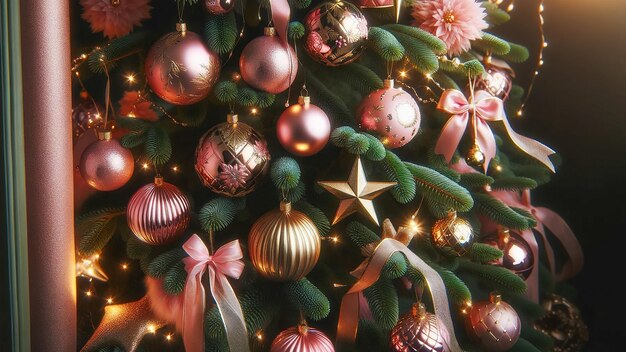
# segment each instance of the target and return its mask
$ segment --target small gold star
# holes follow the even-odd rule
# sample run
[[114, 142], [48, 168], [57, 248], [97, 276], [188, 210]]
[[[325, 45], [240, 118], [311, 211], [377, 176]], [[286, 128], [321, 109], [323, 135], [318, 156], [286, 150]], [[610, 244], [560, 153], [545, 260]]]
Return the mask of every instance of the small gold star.
[[78, 253], [78, 257], [76, 261], [76, 276], [78, 276], [96, 279], [104, 282], [108, 281], [108, 277], [100, 265], [99, 262], [100, 254], [94, 254], [90, 256], [84, 256]]
[[349, 215], [356, 212], [360, 213], [367, 217], [373, 222], [378, 225], [379, 224], [372, 200], [377, 197], [385, 191], [397, 184], [396, 182], [369, 182], [366, 178], [360, 158], [357, 157], [351, 171], [347, 181], [320, 181], [317, 183], [329, 192], [340, 199], [340, 201], [333, 223], [333, 225], [345, 218]]

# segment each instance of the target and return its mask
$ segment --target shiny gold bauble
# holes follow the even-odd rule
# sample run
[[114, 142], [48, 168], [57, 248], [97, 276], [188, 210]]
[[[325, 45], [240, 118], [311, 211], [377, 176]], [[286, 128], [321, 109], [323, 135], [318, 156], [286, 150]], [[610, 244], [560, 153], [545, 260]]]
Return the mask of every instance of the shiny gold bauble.
[[441, 352], [446, 351], [446, 344], [447, 332], [443, 326], [439, 323], [437, 317], [433, 314], [426, 312], [424, 305], [421, 302], [413, 306], [412, 311], [401, 318], [391, 332], [390, 345], [390, 350], [396, 352], [420, 351]]
[[582, 351], [589, 338], [589, 334], [588, 329], [582, 318], [580, 311], [575, 305], [563, 297], [556, 295], [551, 295], [542, 303], [546, 311], [546, 315], [540, 319], [535, 324], [535, 328], [553, 339], [554, 343], [553, 352], [573, 352]]
[[485, 156], [483, 152], [481, 150], [478, 145], [474, 144], [470, 149], [467, 154], [465, 159], [468, 165], [478, 168], [482, 168], [484, 164], [485, 160]]
[[320, 236], [317, 228], [310, 218], [301, 212], [291, 209], [291, 204], [287, 202], [281, 202], [280, 208], [269, 212], [265, 214], [255, 222], [250, 231], [248, 244], [250, 257], [254, 266], [263, 277], [276, 281], [296, 281], [306, 276], [317, 263], [320, 253]]
[[469, 252], [472, 246], [474, 239], [474, 235], [472, 226], [467, 220], [457, 217], [456, 212], [451, 212], [448, 216], [437, 221], [434, 225], [432, 231], [432, 240], [434, 244], [439, 250], [448, 255], [461, 256]]
[[490, 301], [476, 303], [471, 308], [466, 323], [467, 332], [481, 347], [481, 351], [493, 352], [502, 351], [507, 351], [513, 347], [519, 338], [521, 330], [521, 322], [519, 316], [512, 306], [503, 301], [500, 294], [493, 292], [490, 296]]

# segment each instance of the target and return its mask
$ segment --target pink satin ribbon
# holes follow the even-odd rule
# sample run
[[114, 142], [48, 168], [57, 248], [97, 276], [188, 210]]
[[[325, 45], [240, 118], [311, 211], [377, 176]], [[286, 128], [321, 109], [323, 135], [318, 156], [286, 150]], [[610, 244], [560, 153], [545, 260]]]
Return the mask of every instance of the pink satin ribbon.
[[272, 21], [275, 27], [279, 37], [286, 45], [288, 39], [287, 35], [290, 16], [290, 8], [289, 4], [287, 0], [270, 0], [270, 4], [272, 16]]
[[449, 162], [454, 154], [467, 127], [470, 118], [474, 118], [476, 129], [476, 143], [485, 156], [484, 170], [486, 171], [489, 164], [496, 154], [496, 145], [495, 138], [487, 122], [499, 121], [503, 122], [507, 133], [516, 146], [545, 165], [554, 173], [555, 169], [548, 156], [555, 152], [548, 147], [532, 139], [517, 134], [510, 125], [505, 114], [502, 100], [484, 91], [477, 91], [470, 102], [459, 90], [450, 89], [443, 92], [439, 102], [437, 108], [452, 115], [443, 128], [435, 148], [435, 153], [444, 155], [445, 159]]
[[205, 290], [202, 284], [202, 277], [207, 270], [211, 294], [217, 305], [224, 323], [228, 343], [231, 351], [249, 352], [248, 337], [244, 317], [240, 305], [233, 289], [228, 281], [227, 276], [238, 279], [244, 270], [243, 256], [238, 240], [231, 241], [218, 249], [214, 255], [210, 255], [206, 246], [200, 238], [194, 234], [182, 247], [190, 256], [183, 259], [188, 275], [184, 293], [183, 322], [182, 332], [184, 345], [187, 352], [204, 352], [204, 334]]

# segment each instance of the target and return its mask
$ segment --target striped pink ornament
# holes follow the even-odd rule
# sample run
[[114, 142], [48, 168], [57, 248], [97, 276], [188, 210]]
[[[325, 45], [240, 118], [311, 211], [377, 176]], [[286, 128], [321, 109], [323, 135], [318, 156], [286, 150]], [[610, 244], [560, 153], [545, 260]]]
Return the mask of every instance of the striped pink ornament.
[[174, 185], [163, 181], [163, 177], [155, 177], [154, 182], [146, 185], [139, 189], [132, 197], [129, 202], [127, 209], [127, 221], [130, 228], [137, 238], [146, 243], [153, 245], [164, 245], [172, 242], [182, 235], [189, 225], [190, 219], [190, 203], [186, 196]]
[[281, 332], [274, 340], [271, 345], [270, 352], [334, 352], [334, 346], [330, 339], [320, 330], [310, 327], [305, 324], [301, 324], [287, 329]]

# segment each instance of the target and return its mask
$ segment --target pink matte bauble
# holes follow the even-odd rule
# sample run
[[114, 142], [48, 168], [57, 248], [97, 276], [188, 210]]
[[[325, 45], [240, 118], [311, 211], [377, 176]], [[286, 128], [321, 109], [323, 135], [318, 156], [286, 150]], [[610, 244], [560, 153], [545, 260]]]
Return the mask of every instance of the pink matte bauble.
[[162, 177], [156, 177], [154, 182], [146, 185], [141, 188], [131, 197], [127, 209], [127, 219], [128, 225], [137, 238], [146, 243], [153, 245], [164, 245], [172, 242], [182, 235], [189, 225], [190, 219], [190, 203], [186, 196], [174, 185], [163, 181]]
[[393, 7], [394, 5], [394, 0], [359, 0], [356, 2], [360, 8], [386, 8]]
[[401, 147], [410, 142], [415, 136], [420, 127], [421, 117], [419, 108], [415, 100], [406, 92], [400, 88], [394, 88], [393, 84], [393, 80], [386, 80], [384, 88], [375, 91], [369, 94], [362, 102], [359, 107], [357, 115], [357, 122], [360, 129], [378, 136], [383, 144], [390, 149]]
[[236, 3], [236, 0], [205, 0], [205, 7], [210, 13], [218, 15], [230, 12], [234, 7]]
[[274, 28], [268, 27], [265, 31], [265, 35], [255, 38], [246, 45], [241, 54], [239, 64], [241, 76], [246, 83], [255, 88], [273, 94], [277, 94], [286, 90], [292, 83], [295, 79], [298, 69], [297, 57], [293, 49], [288, 45], [283, 43], [274, 33]]
[[207, 97], [218, 78], [220, 73], [220, 64], [218, 55], [208, 49], [201, 37], [197, 34], [186, 30], [184, 24], [178, 23], [178, 32], [171, 32], [162, 37], [155, 43], [147, 54], [145, 68], [147, 81], [151, 89], [162, 99], [172, 104], [179, 105], [187, 105], [196, 103]]
[[283, 331], [274, 339], [270, 348], [270, 352], [334, 352], [335, 350], [332, 342], [323, 332], [314, 328], [303, 325], [292, 327]]
[[125, 148], [116, 139], [110, 139], [110, 132], [104, 132], [102, 137], [88, 146], [84, 151], [81, 156], [79, 167], [81, 175], [86, 182], [92, 187], [101, 191], [110, 191], [118, 189], [125, 185], [129, 181], [133, 174], [134, 168], [134, 159], [131, 151]]
[[282, 113], [278, 120], [276, 128], [278, 140], [285, 149], [291, 153], [300, 156], [309, 156], [317, 153], [324, 148], [329, 139], [331, 128], [330, 122], [328, 117], [322, 109], [310, 103], [310, 98], [301, 96], [298, 103], [290, 106]]
[[492, 293], [489, 301], [474, 303], [471, 308], [467, 317], [466, 324], [467, 334], [480, 345], [482, 351], [492, 352], [507, 351], [513, 347], [519, 338], [521, 330], [521, 322], [517, 313], [513, 307], [502, 300], [500, 295], [496, 293]]

